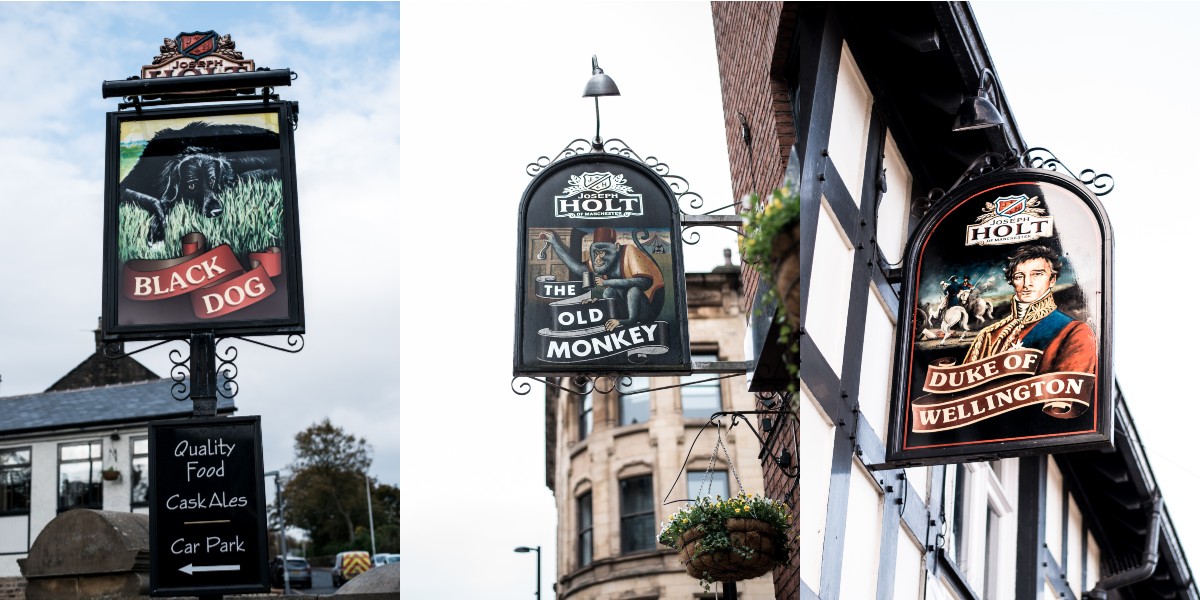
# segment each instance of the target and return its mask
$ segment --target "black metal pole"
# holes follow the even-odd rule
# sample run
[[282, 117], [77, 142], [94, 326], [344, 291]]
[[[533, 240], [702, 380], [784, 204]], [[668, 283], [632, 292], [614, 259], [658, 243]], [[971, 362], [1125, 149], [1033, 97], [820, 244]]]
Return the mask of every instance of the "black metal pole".
[[536, 547], [537, 557], [537, 567], [536, 571], [537, 575], [536, 600], [540, 600], [541, 584], [541, 561], [540, 552], [541, 548], [540, 545]]
[[[190, 395], [193, 402], [193, 418], [216, 417], [216, 363], [215, 336], [213, 332], [192, 333], [190, 340]], [[200, 595], [198, 600], [223, 600], [223, 594]]]
[[192, 333], [190, 340], [190, 396], [193, 402], [193, 417], [217, 417], [217, 403], [216, 396], [217, 376], [216, 363], [215, 336], [213, 332]]
[[722, 598], [726, 600], [736, 600], [738, 596], [736, 585], [736, 582], [722, 582]]

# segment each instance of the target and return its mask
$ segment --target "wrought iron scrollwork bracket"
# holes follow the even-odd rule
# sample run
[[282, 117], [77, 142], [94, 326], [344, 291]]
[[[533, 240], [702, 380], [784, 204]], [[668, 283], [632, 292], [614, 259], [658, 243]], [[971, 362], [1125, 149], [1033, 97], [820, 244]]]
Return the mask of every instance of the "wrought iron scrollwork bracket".
[[1048, 149], [1034, 146], [1021, 154], [988, 152], [975, 159], [948, 190], [933, 188], [926, 196], [915, 201], [912, 207], [912, 215], [920, 219], [938, 202], [949, 195], [961, 185], [988, 174], [998, 171], [1017, 168], [1042, 169], [1066, 174], [1077, 180], [1098, 197], [1112, 193], [1115, 179], [1107, 173], [1099, 173], [1092, 169], [1084, 169], [1078, 175], [1069, 169]]
[[704, 199], [699, 193], [692, 191], [687, 178], [671, 173], [669, 165], [652, 156], [642, 157], [622, 140], [616, 138], [605, 141], [600, 139], [594, 141], [578, 138], [569, 143], [553, 157], [543, 156], [526, 165], [527, 175], [536, 176], [548, 167], [567, 158], [590, 153], [615, 155], [641, 162], [668, 183], [680, 207], [681, 228], [684, 233], [682, 240], [685, 244], [694, 245], [700, 242], [700, 233], [691, 229], [698, 227], [719, 227], [743, 236], [741, 229], [742, 221], [739, 215], [719, 215], [714, 213], [737, 206], [737, 202], [702, 212], [688, 213], [682, 210], [685, 205], [694, 211], [703, 211]]
[[678, 388], [731, 378], [745, 375], [754, 365], [749, 361], [713, 361], [709, 362], [692, 362], [692, 375], [714, 375], [714, 377], [699, 379], [673, 384], [634, 390], [629, 388], [633, 382], [632, 376], [617, 374], [578, 374], [570, 378], [575, 387], [569, 387], [557, 384], [543, 377], [531, 376], [514, 376], [511, 383], [511, 390], [518, 395], [528, 395], [532, 389], [529, 380], [540, 382], [547, 386], [564, 392], [584, 395], [594, 391], [606, 394], [620, 388], [624, 394], [633, 394]]
[[[238, 368], [236, 362], [238, 355], [238, 348], [230, 343], [223, 348], [218, 347], [223, 342], [237, 340], [280, 351], [294, 354], [303, 350], [305, 344], [303, 334], [289, 334], [283, 346], [262, 342], [254, 339], [236, 336], [217, 338], [215, 352], [216, 372], [223, 376], [216, 389], [217, 394], [226, 399], [233, 399], [238, 394]], [[168, 359], [172, 365], [169, 374], [172, 381], [171, 394], [176, 401], [186, 401], [191, 395], [191, 352], [189, 344], [186, 351], [174, 347], [168, 354]], [[173, 342], [188, 342], [184, 339], [173, 338], [157, 342], [130, 352], [124, 352], [122, 342], [108, 342], [103, 347], [103, 355], [110, 359], [125, 358]]]

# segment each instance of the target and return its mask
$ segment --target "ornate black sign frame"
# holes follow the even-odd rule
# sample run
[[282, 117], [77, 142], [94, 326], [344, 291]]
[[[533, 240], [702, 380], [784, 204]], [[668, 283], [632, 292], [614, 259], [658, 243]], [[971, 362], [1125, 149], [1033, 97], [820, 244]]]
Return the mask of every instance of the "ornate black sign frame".
[[103, 264], [103, 332], [106, 341], [148, 340], [186, 337], [194, 331], [213, 331], [225, 336], [302, 334], [304, 325], [293, 130], [295, 118], [292, 102], [266, 102], [108, 113]]
[[993, 172], [964, 183], [941, 198], [919, 225], [906, 247], [892, 387], [886, 466], [930, 465], [1113, 446], [1112, 312], [1113, 244], [1109, 219], [1096, 197], [1077, 180], [1050, 170], [1021, 168]]
[[541, 169], [524, 193], [520, 207], [516, 298], [514, 376], [551, 376], [569, 374], [685, 374], [691, 371], [681, 238], [681, 219], [676, 194], [659, 173], [642, 162], [620, 155], [594, 151], [565, 158]]

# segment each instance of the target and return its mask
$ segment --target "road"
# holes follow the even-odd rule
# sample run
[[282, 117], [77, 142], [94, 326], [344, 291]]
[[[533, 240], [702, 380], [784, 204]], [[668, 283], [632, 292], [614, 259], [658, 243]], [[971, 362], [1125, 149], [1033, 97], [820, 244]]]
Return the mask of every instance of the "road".
[[327, 595], [332, 594], [338, 589], [333, 586], [329, 568], [312, 568], [313, 585], [311, 589], [292, 589], [292, 595], [298, 596], [309, 595]]

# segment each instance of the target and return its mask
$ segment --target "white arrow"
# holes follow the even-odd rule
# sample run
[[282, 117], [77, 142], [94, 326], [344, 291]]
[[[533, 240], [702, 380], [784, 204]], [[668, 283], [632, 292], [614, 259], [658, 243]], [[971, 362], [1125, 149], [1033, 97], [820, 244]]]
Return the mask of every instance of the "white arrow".
[[190, 575], [194, 572], [234, 571], [240, 571], [240, 565], [223, 565], [201, 566], [193, 566], [191, 563], [181, 568], [178, 570]]

